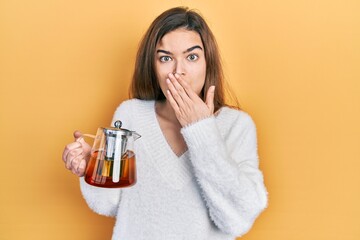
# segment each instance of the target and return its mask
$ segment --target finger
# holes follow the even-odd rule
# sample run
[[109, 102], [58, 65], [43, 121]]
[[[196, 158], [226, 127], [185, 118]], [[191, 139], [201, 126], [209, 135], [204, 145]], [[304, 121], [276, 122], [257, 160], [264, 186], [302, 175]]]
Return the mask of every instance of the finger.
[[78, 175], [77, 173], [77, 175], [80, 177], [84, 175], [85, 174], [86, 164], [86, 160], [82, 159], [84, 160], [81, 160], [77, 170]]
[[167, 98], [175, 112], [175, 113], [179, 113], [180, 111], [179, 107], [170, 90], [167, 90]]
[[78, 156], [78, 157], [72, 160], [71, 165], [69, 169], [70, 170], [75, 174], [76, 174], [77, 176], [79, 167], [81, 160], [82, 162], [82, 156]]
[[[190, 98], [189, 97], [186, 91], [183, 86], [179, 83], [178, 79], [176, 78], [174, 74], [171, 73], [168, 75], [170, 80], [174, 87], [177, 91], [178, 93], [184, 101], [186, 101]], [[177, 76], [179, 76], [178, 73]]]
[[65, 148], [63, 152], [62, 158], [65, 163], [67, 158], [67, 157], [69, 153], [70, 152], [76, 149], [81, 148], [82, 148], [82, 147], [81, 143], [77, 142], [72, 142], [74, 143], [71, 143], [65, 146]]
[[182, 86], [185, 91], [187, 95], [190, 99], [199, 98], [198, 96], [188, 83], [182, 78], [182, 76], [177, 73], [174, 74], [174, 75], [179, 84]]
[[[83, 147], [82, 146], [82, 140], [81, 142], [80, 137], [82, 137], [82, 133], [80, 131], [76, 130], [77, 131], [74, 131], [73, 135], [75, 139], [75, 142], [73, 143], [71, 143], [65, 146], [62, 156], [63, 161], [66, 162], [67, 157], [68, 153], [74, 149]], [[80, 141], [80, 145], [79, 143]]]
[[170, 92], [172, 97], [175, 101], [179, 108], [184, 108], [185, 104], [184, 106], [184, 101], [182, 97], [180, 96], [179, 92], [175, 87], [171, 80], [169, 79], [166, 80], [166, 81], [168, 85], [168, 89]]
[[84, 134], [77, 130], [73, 132], [73, 134], [76, 142], [80, 143], [82, 148], [83, 148], [84, 153], [90, 153], [91, 147], [85, 140], [84, 138]]
[[73, 135], [76, 142], [80, 142], [81, 144], [82, 145], [86, 144], [85, 139], [84, 141], [83, 135], [80, 131], [76, 130], [77, 131], [74, 131]]
[[81, 155], [78, 156], [72, 160], [71, 165], [71, 169], [74, 169], [76, 174], [78, 173], [79, 167], [81, 162], [84, 161], [85, 161], [83, 156]]
[[215, 86], [210, 86], [207, 92], [206, 99], [206, 101], [205, 102], [209, 109], [210, 109], [211, 113], [215, 112], [214, 111], [214, 100], [215, 90]]
[[80, 163], [80, 161], [82, 157], [83, 156], [79, 155], [71, 159], [70, 166], [71, 170], [72, 169], [78, 170], [77, 169]]
[[81, 148], [77, 148], [79, 149], [75, 149], [69, 152], [66, 158], [65, 165], [67, 169], [70, 169], [72, 165], [72, 161], [78, 157], [81, 156], [82, 158], [83, 149]]
[[73, 135], [75, 139], [75, 142], [78, 138], [82, 137], [82, 133], [80, 131], [76, 130], [75, 130], [73, 134]]

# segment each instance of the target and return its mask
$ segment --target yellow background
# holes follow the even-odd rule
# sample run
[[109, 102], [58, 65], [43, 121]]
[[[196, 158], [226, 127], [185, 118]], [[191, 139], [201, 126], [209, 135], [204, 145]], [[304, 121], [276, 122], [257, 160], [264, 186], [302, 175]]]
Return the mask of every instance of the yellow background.
[[108, 126], [116, 106], [127, 97], [127, 91], [132, 73], [135, 54], [141, 36], [155, 17], [168, 8], [180, 5], [186, 5], [200, 10], [215, 33], [223, 56], [226, 76], [243, 109], [251, 114], [257, 124], [261, 165], [269, 192], [269, 207], [258, 219], [250, 232], [241, 239], [302, 240], [306, 239], [347, 240], [360, 239], [360, 6], [360, 0], [308, 0], [300, 1], [282, 0], [260, 1], [159, 0], [139, 1], [108, 0], [104, 1], [85, 0], [0, 0], [0, 142], [1, 152], [0, 191], [0, 239], [110, 239], [114, 220], [97, 215], [89, 210], [80, 193], [77, 178], [65, 169], [61, 157], [64, 146], [72, 140], [72, 131], [77, 129], [94, 134], [98, 126]]

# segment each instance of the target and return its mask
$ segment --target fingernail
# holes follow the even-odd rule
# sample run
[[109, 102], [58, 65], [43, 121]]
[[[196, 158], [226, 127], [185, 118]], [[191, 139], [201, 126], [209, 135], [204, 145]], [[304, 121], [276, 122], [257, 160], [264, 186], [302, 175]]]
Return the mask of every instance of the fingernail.
[[170, 84], [168, 83], [170, 83], [170, 79], [166, 79], [166, 83]]

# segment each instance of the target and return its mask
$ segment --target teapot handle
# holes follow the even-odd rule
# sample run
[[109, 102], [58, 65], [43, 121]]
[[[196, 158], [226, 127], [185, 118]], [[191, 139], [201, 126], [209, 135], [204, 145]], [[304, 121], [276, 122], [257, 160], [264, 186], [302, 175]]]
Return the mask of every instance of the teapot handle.
[[86, 133], [81, 135], [83, 136], [81, 137], [89, 137], [95, 139], [96, 137], [96, 136], [92, 134], [88, 134]]
[[92, 134], [89, 134], [85, 133], [81, 135], [76, 141], [81, 141], [79, 140], [85, 138], [83, 137], [88, 137], [94, 139], [96, 138], [96, 136]]

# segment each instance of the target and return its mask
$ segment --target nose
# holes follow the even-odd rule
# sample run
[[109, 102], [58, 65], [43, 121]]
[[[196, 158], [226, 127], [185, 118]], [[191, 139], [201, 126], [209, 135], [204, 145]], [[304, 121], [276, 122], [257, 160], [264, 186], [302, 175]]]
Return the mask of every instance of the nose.
[[180, 61], [176, 61], [174, 65], [173, 74], [178, 73], [180, 75], [185, 75], [186, 71], [185, 70], [184, 64]]

